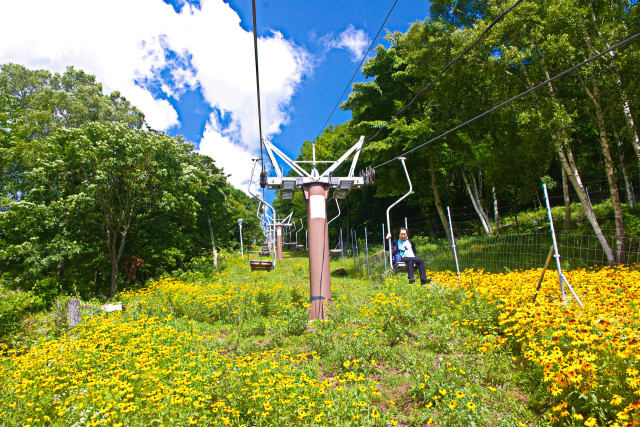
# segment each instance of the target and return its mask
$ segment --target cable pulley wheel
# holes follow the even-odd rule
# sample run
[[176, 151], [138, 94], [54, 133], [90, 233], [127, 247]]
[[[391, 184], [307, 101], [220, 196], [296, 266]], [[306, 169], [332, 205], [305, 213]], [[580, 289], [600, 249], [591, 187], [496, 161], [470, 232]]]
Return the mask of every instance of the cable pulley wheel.
[[365, 186], [372, 185], [374, 182], [375, 174], [375, 170], [370, 167], [368, 167], [362, 172], [363, 182]]
[[265, 188], [267, 184], [267, 173], [265, 169], [263, 169], [260, 174], [260, 186], [261, 188]]

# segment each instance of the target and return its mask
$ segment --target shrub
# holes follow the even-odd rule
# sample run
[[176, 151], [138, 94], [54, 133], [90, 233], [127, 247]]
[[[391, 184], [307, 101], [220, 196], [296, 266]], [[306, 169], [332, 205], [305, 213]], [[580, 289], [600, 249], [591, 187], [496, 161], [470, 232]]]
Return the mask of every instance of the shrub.
[[7, 338], [13, 333], [20, 328], [20, 323], [25, 312], [35, 307], [41, 306], [42, 300], [31, 292], [11, 291], [0, 288], [0, 340], [4, 341]]

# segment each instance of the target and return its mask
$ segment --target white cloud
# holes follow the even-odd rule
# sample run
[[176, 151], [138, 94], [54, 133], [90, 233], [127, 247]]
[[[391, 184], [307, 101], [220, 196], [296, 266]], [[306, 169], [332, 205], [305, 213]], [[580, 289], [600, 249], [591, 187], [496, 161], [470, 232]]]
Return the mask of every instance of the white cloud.
[[[200, 142], [199, 152], [215, 159], [217, 167], [223, 167], [224, 173], [232, 175], [227, 179], [233, 186], [246, 192], [249, 183], [251, 171], [252, 159], [256, 157], [250, 148], [244, 145], [235, 143], [232, 138], [222, 132], [213, 117], [213, 121], [208, 122]], [[255, 172], [253, 189], [259, 179], [259, 171]]]
[[370, 42], [364, 30], [360, 29], [356, 29], [353, 25], [349, 24], [347, 28], [336, 37], [331, 34], [325, 36], [321, 39], [327, 48], [339, 48], [346, 49], [351, 55], [352, 62], [358, 62], [361, 60], [364, 53]]
[[[202, 152], [212, 153], [218, 164], [233, 174], [231, 179], [235, 186], [248, 177], [249, 171], [242, 173], [235, 164], [249, 170], [249, 163], [243, 162], [259, 149], [255, 76], [252, 33], [241, 28], [239, 15], [223, 0], [202, 0], [199, 9], [184, 3], [179, 14], [161, 0], [18, 0], [4, 3], [0, 23], [0, 63], [11, 62], [22, 64], [30, 68], [42, 68], [62, 72], [69, 64], [95, 75], [108, 92], [117, 90], [143, 111], [149, 124], [155, 129], [166, 130], [178, 123], [177, 113], [168, 101], [154, 98], [150, 89], [160, 90], [168, 96], [178, 99], [185, 90], [200, 86], [206, 101], [222, 113], [226, 120], [219, 120], [220, 115], [213, 115], [204, 137]], [[310, 62], [307, 52], [274, 30], [270, 35], [259, 38], [260, 74], [263, 132], [268, 137], [278, 133], [283, 125], [288, 124], [290, 103], [295, 90], [309, 70]]]

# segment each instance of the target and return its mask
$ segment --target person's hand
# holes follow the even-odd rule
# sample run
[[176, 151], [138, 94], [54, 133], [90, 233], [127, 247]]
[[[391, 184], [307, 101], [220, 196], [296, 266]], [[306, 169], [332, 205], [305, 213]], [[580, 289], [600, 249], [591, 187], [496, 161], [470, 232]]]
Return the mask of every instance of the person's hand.
[[386, 239], [390, 239], [392, 237], [391, 234], [392, 233], [387, 233], [386, 238]]

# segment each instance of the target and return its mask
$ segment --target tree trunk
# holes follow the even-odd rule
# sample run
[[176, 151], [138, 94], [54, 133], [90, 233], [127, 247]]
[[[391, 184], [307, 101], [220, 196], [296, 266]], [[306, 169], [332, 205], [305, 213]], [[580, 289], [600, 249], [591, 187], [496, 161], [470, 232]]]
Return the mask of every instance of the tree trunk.
[[599, 87], [593, 74], [591, 74], [592, 87], [591, 91], [585, 84], [585, 90], [592, 101], [594, 105], [597, 120], [599, 129], [599, 136], [602, 150], [605, 162], [605, 168], [611, 196], [611, 200], [614, 212], [614, 216], [616, 227], [616, 261], [619, 263], [624, 263], [624, 228], [622, 208], [617, 183], [615, 177], [615, 169], [611, 153], [608, 137], [606, 131], [606, 124], [600, 101], [600, 94]]
[[514, 215], [516, 227], [516, 232], [519, 236], [519, 228], [518, 211], [516, 199], [515, 194], [513, 200], [513, 205]]
[[561, 168], [562, 181], [564, 204], [565, 209], [564, 222], [564, 230], [568, 232], [571, 228], [571, 206], [569, 190], [567, 175], [564, 168]]
[[493, 202], [494, 212], [495, 230], [497, 233], [499, 226], [499, 219], [498, 202], [495, 189], [495, 186], [492, 187]]
[[118, 262], [115, 258], [112, 258], [111, 278], [110, 285], [110, 297], [114, 297], [117, 292], [118, 288], [118, 277], [119, 273]]
[[429, 149], [429, 166], [430, 170], [431, 186], [438, 215], [442, 224], [445, 234], [450, 245], [452, 241], [449, 228], [448, 223], [441, 200], [437, 184], [436, 177], [435, 169], [433, 159], [432, 147], [430, 144]]
[[470, 184], [469, 180], [465, 172], [462, 172], [462, 176], [469, 196], [472, 202], [473, 207], [476, 212], [487, 235], [492, 235], [492, 228], [487, 216], [482, 206], [481, 201], [479, 196], [476, 183], [474, 181], [474, 187], [472, 188]]
[[[640, 139], [638, 135], [630, 105], [629, 98], [624, 88], [615, 60], [616, 51], [610, 51], [609, 55], [611, 59], [611, 71], [622, 102], [622, 108], [631, 137], [631, 141], [633, 146], [639, 163], [640, 163]], [[592, 8], [591, 18], [600, 38], [603, 39], [602, 35], [598, 26], [595, 12]], [[584, 34], [590, 49], [598, 53], [599, 53], [595, 48], [587, 31], [584, 28]], [[605, 41], [605, 45], [609, 48], [611, 47], [610, 41]]]
[[[129, 216], [127, 223], [122, 232], [120, 229], [120, 225], [116, 226], [114, 231], [106, 230], [106, 241], [111, 260], [111, 272], [110, 287], [111, 297], [114, 297], [118, 290], [119, 263], [125, 248], [128, 231], [132, 220], [132, 216]], [[119, 233], [121, 237], [118, 245], [117, 237]]]
[[635, 208], [635, 200], [634, 195], [632, 190], [631, 181], [626, 165], [624, 154], [624, 149], [623, 144], [618, 131], [614, 125], [613, 131], [616, 141], [618, 148], [618, 155], [620, 162], [620, 167], [624, 182], [625, 188], [626, 198], [628, 203], [631, 208]]
[[[568, 141], [569, 139], [565, 128], [560, 128], [557, 133], [551, 133], [553, 142], [562, 165], [580, 201], [584, 213], [592, 227], [596, 236], [602, 247], [609, 264], [614, 264], [614, 254], [601, 229], [594, 211], [589, 201], [571, 151]], [[551, 77], [546, 65], [544, 59], [539, 50], [537, 51], [540, 56], [542, 70], [547, 80]], [[552, 83], [549, 81], [548, 86], [551, 98], [554, 104], [560, 105], [555, 94], [555, 90]]]

